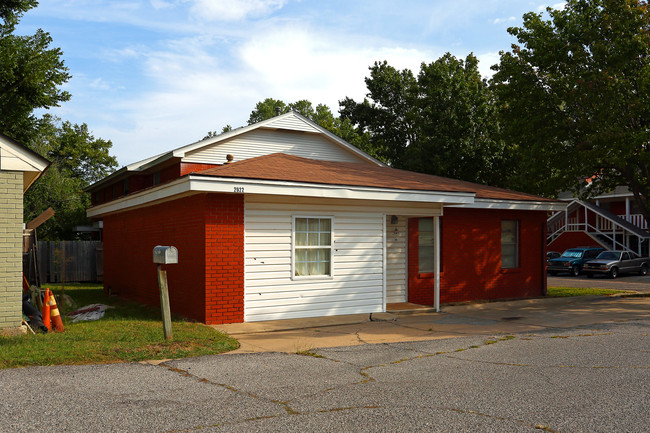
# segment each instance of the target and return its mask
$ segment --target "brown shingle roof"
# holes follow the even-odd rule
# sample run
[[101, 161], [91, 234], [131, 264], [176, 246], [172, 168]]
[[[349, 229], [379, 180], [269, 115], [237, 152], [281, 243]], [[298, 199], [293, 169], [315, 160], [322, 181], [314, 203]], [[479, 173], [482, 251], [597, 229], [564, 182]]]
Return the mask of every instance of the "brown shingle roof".
[[279, 153], [275, 153], [245, 160], [201, 171], [195, 174], [218, 177], [239, 178], [323, 184], [386, 188], [402, 190], [413, 190], [439, 192], [456, 192], [475, 193], [477, 198], [508, 200], [541, 201], [555, 201], [549, 199], [533, 195], [479, 184], [370, 164], [316, 160]]

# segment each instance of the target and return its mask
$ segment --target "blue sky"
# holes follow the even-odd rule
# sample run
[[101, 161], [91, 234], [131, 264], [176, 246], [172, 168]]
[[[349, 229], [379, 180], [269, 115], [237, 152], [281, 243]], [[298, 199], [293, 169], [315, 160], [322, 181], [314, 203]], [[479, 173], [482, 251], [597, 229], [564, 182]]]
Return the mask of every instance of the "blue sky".
[[482, 73], [488, 76], [500, 50], [508, 50], [514, 41], [506, 31], [507, 27], [520, 25], [524, 12], [544, 10], [546, 6], [561, 7], [562, 1], [524, 0], [359, 0], [41, 0], [40, 5], [23, 16], [17, 34], [31, 34], [39, 27], [52, 34], [53, 46], [62, 48], [65, 62], [73, 77], [65, 86], [73, 98], [51, 112], [74, 123], [87, 123], [95, 136], [113, 141], [113, 151], [122, 166], [198, 140], [210, 130], [220, 131], [224, 125], [244, 126], [256, 102], [269, 97], [291, 102], [301, 99], [328, 105], [335, 114], [338, 110], [338, 101], [348, 96], [361, 101], [366, 92], [364, 79], [372, 62], [386, 60], [393, 66], [418, 71], [421, 63], [434, 61], [446, 52], [463, 58], [472, 51], [479, 59]]

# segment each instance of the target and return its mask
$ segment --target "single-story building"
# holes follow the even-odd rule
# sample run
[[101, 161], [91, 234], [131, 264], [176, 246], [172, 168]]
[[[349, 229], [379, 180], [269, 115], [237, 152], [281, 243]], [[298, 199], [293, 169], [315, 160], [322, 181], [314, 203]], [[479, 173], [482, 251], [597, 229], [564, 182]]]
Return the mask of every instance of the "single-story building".
[[23, 195], [49, 165], [49, 161], [9, 137], [0, 133], [0, 332], [6, 333], [21, 327], [22, 311], [22, 275], [23, 269], [22, 260], [23, 228]]
[[387, 304], [409, 302], [438, 307], [443, 303], [474, 300], [535, 297], [546, 293], [545, 253], [547, 212], [564, 208], [559, 202], [527, 194], [477, 184], [390, 168], [297, 113], [292, 112], [164, 153], [123, 168], [88, 188], [93, 200], [87, 215], [103, 222], [105, 291], [156, 306], [159, 299], [152, 249], [157, 245], [173, 245], [178, 248], [179, 264], [166, 265], [172, 311], [212, 325], [216, 324], [387, 311]]

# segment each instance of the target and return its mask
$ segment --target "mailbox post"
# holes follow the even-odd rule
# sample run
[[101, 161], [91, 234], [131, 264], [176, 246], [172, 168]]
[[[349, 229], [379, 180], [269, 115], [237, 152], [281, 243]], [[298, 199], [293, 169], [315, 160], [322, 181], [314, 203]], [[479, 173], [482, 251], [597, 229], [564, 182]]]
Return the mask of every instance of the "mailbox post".
[[164, 336], [166, 340], [172, 340], [172, 331], [170, 307], [168, 288], [166, 272], [161, 267], [162, 264], [178, 264], [178, 250], [173, 246], [156, 246], [153, 250], [153, 262], [157, 264], [157, 270], [160, 295], [161, 311], [162, 315]]

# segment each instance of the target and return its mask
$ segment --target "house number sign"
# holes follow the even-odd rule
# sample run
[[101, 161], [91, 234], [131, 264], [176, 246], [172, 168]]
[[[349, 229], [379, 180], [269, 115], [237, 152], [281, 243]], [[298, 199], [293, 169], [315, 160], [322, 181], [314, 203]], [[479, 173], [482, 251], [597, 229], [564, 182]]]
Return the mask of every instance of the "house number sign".
[[237, 193], [244, 193], [244, 187], [234, 187], [234, 192]]

